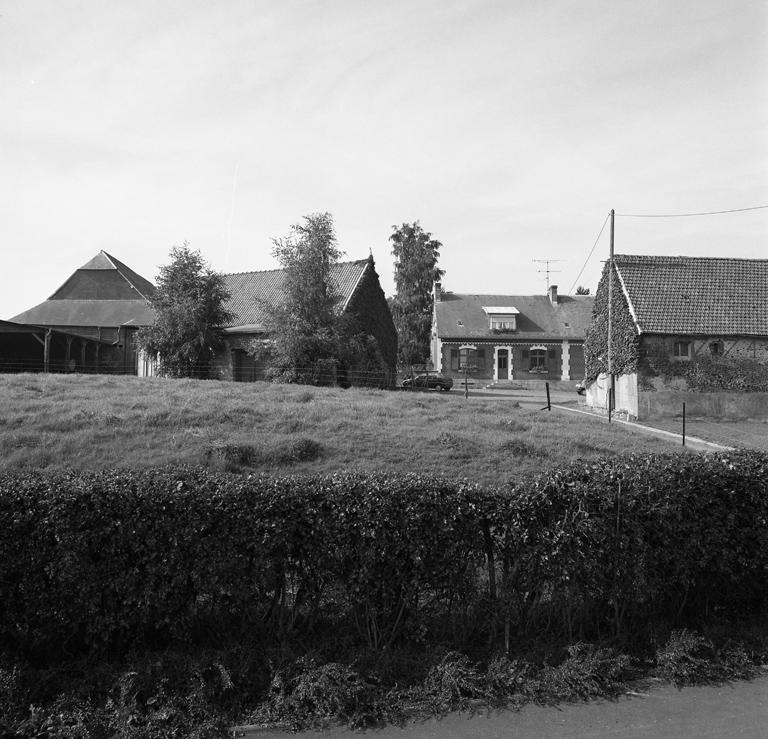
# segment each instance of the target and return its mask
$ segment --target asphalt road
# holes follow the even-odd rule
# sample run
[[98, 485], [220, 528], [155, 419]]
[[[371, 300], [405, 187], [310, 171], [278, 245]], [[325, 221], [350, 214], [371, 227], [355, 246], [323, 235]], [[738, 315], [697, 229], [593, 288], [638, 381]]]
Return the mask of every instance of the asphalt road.
[[741, 681], [720, 686], [698, 686], [679, 689], [667, 684], [655, 683], [649, 688], [639, 689], [614, 701], [599, 701], [564, 705], [557, 707], [526, 706], [520, 711], [487, 711], [474, 715], [454, 713], [440, 719], [364, 732], [336, 728], [321, 732], [296, 733], [258, 730], [239, 734], [246, 737], [268, 737], [272, 739], [351, 739], [363, 736], [373, 739], [549, 739], [582, 739], [602, 737], [618, 737], [622, 739], [695, 737], [724, 739], [734, 737], [753, 739], [768, 739], [768, 674], [751, 681]]

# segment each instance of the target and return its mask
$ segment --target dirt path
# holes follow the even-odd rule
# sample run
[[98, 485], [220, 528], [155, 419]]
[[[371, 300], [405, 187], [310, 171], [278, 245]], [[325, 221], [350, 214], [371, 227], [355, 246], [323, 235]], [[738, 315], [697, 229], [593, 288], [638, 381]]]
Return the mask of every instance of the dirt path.
[[[506, 711], [486, 711], [473, 716], [455, 713], [441, 719], [365, 732], [361, 735], [377, 739], [494, 739], [521, 737], [525, 739], [582, 739], [602, 737], [620, 737], [624, 739], [689, 737], [762, 739], [768, 737], [768, 674], [752, 681], [733, 683], [721, 686], [700, 686], [677, 689], [671, 685], [655, 683], [650, 689], [640, 690], [614, 701], [599, 701], [551, 707], [527, 706], [518, 712]], [[305, 739], [353, 739], [362, 733], [344, 729], [332, 729], [325, 732], [307, 732], [295, 734], [279, 731], [256, 731], [244, 733], [239, 736], [279, 739], [294, 737]]]

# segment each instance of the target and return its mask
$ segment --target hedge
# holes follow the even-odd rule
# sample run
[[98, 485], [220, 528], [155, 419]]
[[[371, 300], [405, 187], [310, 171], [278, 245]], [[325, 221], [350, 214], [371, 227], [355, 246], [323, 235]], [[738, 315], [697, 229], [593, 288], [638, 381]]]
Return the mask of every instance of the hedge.
[[490, 490], [466, 483], [411, 476], [344, 474], [323, 477], [249, 478], [190, 468], [135, 471], [45, 473], [26, 471], [0, 474], [0, 648], [35, 659], [82, 654], [111, 656], [153, 645], [221, 643], [247, 633], [271, 644], [292, 640], [308, 644], [321, 633], [348, 644], [380, 651], [401, 643], [438, 644], [457, 649], [480, 643], [499, 646], [532, 634], [548, 633], [568, 640], [634, 633], [657, 624], [695, 625], [713, 613], [752, 614], [765, 606], [768, 581], [768, 455], [752, 452], [706, 455], [649, 455], [576, 462], [511, 490]]

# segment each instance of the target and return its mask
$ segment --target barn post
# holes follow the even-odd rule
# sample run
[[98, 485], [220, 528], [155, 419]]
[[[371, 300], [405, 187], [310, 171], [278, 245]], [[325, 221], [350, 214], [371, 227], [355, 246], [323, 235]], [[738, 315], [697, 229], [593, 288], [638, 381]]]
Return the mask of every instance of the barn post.
[[44, 372], [47, 373], [50, 371], [50, 349], [52, 330], [48, 328], [45, 333], [44, 348]]

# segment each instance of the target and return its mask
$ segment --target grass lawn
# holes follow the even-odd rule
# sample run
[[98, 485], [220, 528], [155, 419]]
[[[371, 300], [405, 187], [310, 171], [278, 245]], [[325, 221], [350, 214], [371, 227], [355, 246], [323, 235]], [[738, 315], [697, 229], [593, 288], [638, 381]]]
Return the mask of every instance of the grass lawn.
[[[686, 418], [686, 434], [726, 446], [752, 448], [768, 452], [768, 420], [725, 420], [701, 418]], [[682, 434], [682, 417], [648, 421], [647, 425]]]
[[25, 374], [0, 376], [0, 468], [77, 468], [134, 467], [206, 462], [206, 451], [227, 445], [251, 449], [250, 467], [276, 472], [329, 472], [346, 470], [418, 472], [493, 484], [518, 480], [567, 460], [628, 452], [675, 451], [670, 443], [618, 425], [608, 426], [603, 419], [520, 406], [511, 399], [464, 399], [462, 392], [405, 392], [208, 381], [148, 379], [125, 376]]

